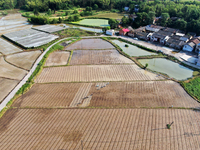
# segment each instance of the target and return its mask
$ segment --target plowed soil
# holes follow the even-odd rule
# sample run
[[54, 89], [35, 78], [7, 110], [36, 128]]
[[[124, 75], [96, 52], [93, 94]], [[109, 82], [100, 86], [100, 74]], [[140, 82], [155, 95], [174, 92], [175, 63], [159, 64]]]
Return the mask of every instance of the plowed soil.
[[115, 47], [111, 44], [108, 42], [101, 39], [83, 39], [73, 44], [69, 45], [66, 49], [67, 50], [82, 50], [97, 49], [114, 49]]
[[13, 103], [12, 107], [41, 107], [45, 108], [54, 107], [81, 107], [85, 102], [89, 104], [82, 107], [88, 106], [93, 107], [125, 108], [148, 107], [171, 107], [173, 104], [173, 107], [198, 108], [200, 108], [200, 103], [191, 98], [178, 83], [171, 81], [150, 81], [148, 82], [109, 82], [99, 83], [63, 83], [41, 84], [35, 84], [27, 93], [20, 97]]
[[117, 50], [74, 50], [73, 53], [72, 58], [70, 62], [70, 65], [87, 64], [117, 64], [130, 63], [134, 63], [134, 62], [120, 54], [119, 53]]
[[[18, 109], [11, 109], [0, 119], [0, 146], [2, 150], [13, 149], [61, 149], [78, 150], [82, 149], [115, 150], [135, 149], [142, 150], [164, 150], [168, 149], [173, 150], [187, 150], [191, 149], [196, 150], [200, 149], [200, 112], [198, 111], [178, 109], [105, 109]], [[174, 122], [170, 130], [166, 128], [166, 124], [172, 123], [170, 122]]]
[[70, 52], [62, 51], [58, 51], [51, 53], [48, 58], [45, 64], [45, 66], [51, 66], [62, 65], [66, 65], [68, 61], [70, 54]]
[[42, 72], [39, 76], [39, 77], [34, 81], [38, 83], [57, 82], [79, 82], [98, 81], [123, 81], [144, 80], [158, 80], [163, 79], [162, 77], [158, 76], [157, 75], [146, 71], [142, 69], [135, 65], [90, 65], [86, 66], [76, 66], [58, 67], [44, 68]]

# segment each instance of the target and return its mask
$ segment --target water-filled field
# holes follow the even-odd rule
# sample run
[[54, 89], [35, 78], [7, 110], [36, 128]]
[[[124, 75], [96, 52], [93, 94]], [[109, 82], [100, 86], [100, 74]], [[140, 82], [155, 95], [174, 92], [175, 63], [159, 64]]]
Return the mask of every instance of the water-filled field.
[[108, 21], [109, 20], [103, 19], [86, 19], [76, 22], [72, 22], [75, 23], [82, 25], [84, 25], [97, 26], [104, 27], [109, 26]]
[[[112, 40], [112, 42], [116, 44], [127, 54], [131, 56], [143, 56], [152, 55], [156, 55], [156, 53], [150, 52], [147, 51], [137, 47], [138, 46], [136, 46], [129, 44], [128, 44], [124, 42], [122, 42], [118, 40]], [[126, 44], [130, 47], [125, 47], [125, 45]]]
[[148, 68], [155, 71], [167, 74], [169, 77], [174, 78], [178, 80], [187, 80], [185, 79], [189, 78], [193, 76], [193, 70], [190, 69], [179, 64], [169, 60], [162, 58], [156, 58], [152, 59], [142, 59], [138, 61], [143, 65], [148, 64]]

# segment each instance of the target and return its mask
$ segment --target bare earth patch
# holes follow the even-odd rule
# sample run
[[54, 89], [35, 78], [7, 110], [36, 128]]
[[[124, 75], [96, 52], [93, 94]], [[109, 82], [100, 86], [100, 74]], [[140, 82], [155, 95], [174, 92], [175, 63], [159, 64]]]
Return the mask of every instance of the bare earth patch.
[[58, 51], [51, 53], [48, 58], [45, 64], [45, 66], [51, 66], [62, 65], [66, 65], [68, 61], [70, 54], [70, 52], [62, 51]]
[[[83, 149], [114, 150], [134, 149], [145, 150], [166, 150], [164, 149], [177, 150], [200, 149], [200, 126], [199, 122], [200, 118], [200, 112], [198, 111], [178, 109], [105, 109], [18, 109], [11, 109], [0, 119], [0, 126], [1, 140], [0, 145], [1, 149], [78, 149], [82, 149], [81, 142], [82, 140]], [[175, 121], [170, 130], [166, 128], [166, 124], [173, 122], [171, 121]]]
[[12, 79], [21, 80], [26, 74], [28, 72], [22, 69], [20, 69], [14, 66], [9, 64], [5, 61], [3, 57], [0, 57], [0, 77], [3, 77]]
[[14, 53], [21, 52], [22, 50], [15, 46], [5, 40], [1, 38], [0, 39], [0, 52], [4, 54], [5, 55], [6, 55]]
[[79, 82], [98, 81], [124, 81], [145, 80], [158, 80], [163, 79], [162, 77], [144, 70], [140, 68], [136, 65], [90, 65], [86, 66], [76, 66], [58, 67], [44, 68], [42, 72], [35, 81], [36, 83], [57, 82]]
[[73, 53], [72, 58], [70, 62], [70, 65], [85, 64], [112, 64], [129, 63], [134, 63], [134, 62], [122, 55], [116, 50], [74, 50]]
[[19, 81], [15, 80], [6, 79], [4, 78], [0, 78], [0, 102], [10, 93], [13, 88], [17, 85]]
[[28, 52], [24, 52], [11, 55], [7, 56], [6, 55], [6, 60], [11, 63], [17, 66], [28, 70], [31, 69], [32, 66], [35, 61], [39, 56], [41, 53], [41, 51], [30, 51]]
[[85, 50], [94, 49], [110, 49], [114, 48], [112, 49], [116, 48], [111, 44], [108, 42], [101, 39], [83, 39], [73, 44], [69, 45], [66, 49], [67, 50], [82, 50], [87, 49]]

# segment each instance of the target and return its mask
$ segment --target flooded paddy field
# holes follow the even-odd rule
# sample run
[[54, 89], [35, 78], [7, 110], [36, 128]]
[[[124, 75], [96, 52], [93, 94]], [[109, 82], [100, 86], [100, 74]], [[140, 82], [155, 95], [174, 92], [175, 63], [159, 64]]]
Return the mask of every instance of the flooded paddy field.
[[13, 88], [17, 85], [19, 81], [17, 80], [15, 80], [3, 78], [0, 77], [0, 102], [10, 93]]
[[58, 38], [58, 36], [51, 34], [47, 34], [49, 33], [42, 32], [32, 29], [28, 29], [26, 30], [13, 32], [11, 33], [4, 34], [4, 36], [13, 41], [16, 42], [26, 48], [37, 47], [41, 46], [42, 45], [46, 44]]
[[186, 80], [187, 78], [191, 78], [193, 75], [193, 70], [190, 69], [179, 64], [172, 61], [168, 60], [164, 58], [156, 58], [152, 59], [139, 59], [138, 61], [143, 65], [148, 64], [148, 66], [147, 68], [151, 69], [151, 70], [167, 74], [169, 77], [179, 80]]
[[73, 53], [72, 58], [70, 62], [70, 65], [87, 64], [115, 64], [130, 63], [134, 63], [133, 61], [120, 54], [119, 53], [117, 50], [74, 50]]
[[22, 50], [12, 44], [5, 40], [1, 38], [0, 39], [0, 52], [5, 55], [12, 54], [13, 53], [22, 52]]
[[98, 26], [101, 27], [105, 27], [109, 26], [108, 21], [109, 20], [103, 19], [83, 19], [83, 20], [76, 22], [72, 22], [80, 25]]
[[8, 78], [12, 79], [21, 80], [27, 73], [28, 72], [24, 70], [16, 67], [6, 62], [2, 56], [0, 58], [0, 77]]
[[115, 47], [113, 45], [108, 42], [101, 39], [83, 39], [73, 44], [69, 45], [66, 49], [67, 50], [82, 50], [97, 49], [115, 49]]
[[63, 65], [67, 65], [70, 54], [70, 52], [64, 51], [57, 51], [52, 53], [51, 53], [47, 59], [45, 65], [46, 66], [50, 66]]
[[[157, 55], [156, 53], [150, 52], [142, 49], [136, 46], [123, 42], [122, 42], [118, 40], [112, 40], [112, 42], [116, 44], [127, 54], [131, 56], [146, 56], [153, 55]], [[125, 44], [129, 46], [130, 47], [125, 47]]]
[[40, 56], [41, 52], [42, 51], [37, 50], [39, 51], [30, 51], [18, 53], [6, 56], [5, 58], [7, 62], [8, 62], [15, 65], [16, 66], [21, 67], [19, 68], [23, 68], [27, 70], [31, 69], [32, 66], [36, 59]]

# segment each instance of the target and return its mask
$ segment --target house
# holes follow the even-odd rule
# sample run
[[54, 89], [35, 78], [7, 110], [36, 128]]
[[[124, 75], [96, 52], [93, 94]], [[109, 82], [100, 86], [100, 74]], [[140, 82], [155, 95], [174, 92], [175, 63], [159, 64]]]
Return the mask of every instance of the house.
[[174, 34], [170, 32], [167, 32], [160, 30], [157, 32], [153, 33], [152, 37], [151, 35], [151, 40], [155, 42], [160, 42], [161, 44], [165, 44], [165, 40], [166, 41]]
[[200, 53], [200, 37], [198, 37], [193, 41], [195, 42], [196, 41], [195, 45], [196, 44], [195, 52], [198, 54]]
[[133, 37], [135, 36], [135, 31], [130, 31], [129, 33], [128, 31], [128, 36]]
[[147, 33], [148, 32], [157, 32], [161, 29], [155, 27], [151, 27], [151, 25], [147, 25], [145, 28]]
[[136, 32], [135, 35], [138, 39], [147, 40], [147, 37], [149, 33], [141, 32]]
[[126, 11], [129, 11], [129, 7], [124, 7], [125, 12]]
[[106, 34], [111, 36], [115, 35], [115, 31], [113, 30], [108, 30], [107, 29]]
[[177, 29], [165, 27], [166, 28], [162, 28], [161, 30], [166, 32], [170, 32], [174, 34], [175, 34], [180, 30]]
[[134, 30], [130, 25], [127, 29], [130, 31], [134, 31]]
[[129, 18], [133, 18], [132, 19], [134, 22], [135, 18], [137, 18], [137, 15], [133, 14], [129, 15]]
[[200, 55], [199, 53], [199, 57], [196, 65], [200, 66]]
[[192, 32], [188, 32], [187, 35], [192, 35], [190, 36], [195, 37], [196, 35], [196, 33]]
[[188, 43], [183, 46], [183, 51], [187, 51], [192, 52], [193, 51], [195, 47], [195, 43], [191, 42]]
[[181, 50], [179, 49], [183, 49], [182, 48], [185, 43], [185, 42], [178, 39], [176, 39], [172, 37], [168, 39], [167, 39], [165, 43], [165, 45], [166, 45], [173, 48]]
[[120, 36], [121, 35], [127, 35], [129, 31], [126, 27], [126, 30], [125, 28], [119, 31]]
[[134, 11], [137, 12], [139, 12], [139, 5], [135, 5]]
[[181, 37], [180, 36], [180, 40], [186, 42], [188, 42], [191, 38], [191, 36], [185, 35]]

